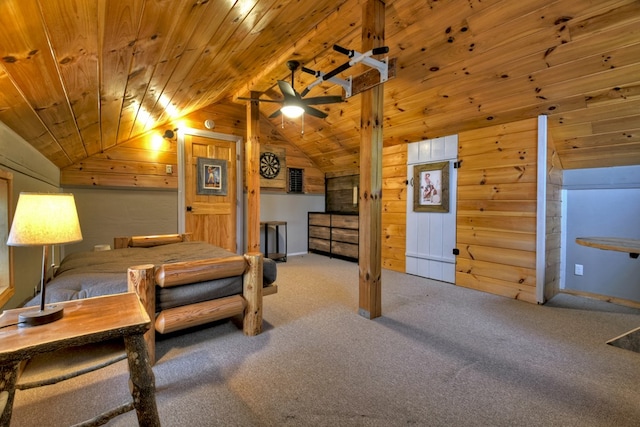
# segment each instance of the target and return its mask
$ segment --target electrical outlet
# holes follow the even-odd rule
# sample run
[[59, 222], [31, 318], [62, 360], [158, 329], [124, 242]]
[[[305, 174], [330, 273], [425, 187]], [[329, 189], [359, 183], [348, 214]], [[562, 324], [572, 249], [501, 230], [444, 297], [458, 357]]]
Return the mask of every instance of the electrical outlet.
[[168, 174], [172, 174], [173, 172], [173, 170], [172, 165], [166, 165], [166, 173]]
[[579, 264], [575, 264], [574, 273], [575, 275], [582, 276], [583, 274], [583, 265]]

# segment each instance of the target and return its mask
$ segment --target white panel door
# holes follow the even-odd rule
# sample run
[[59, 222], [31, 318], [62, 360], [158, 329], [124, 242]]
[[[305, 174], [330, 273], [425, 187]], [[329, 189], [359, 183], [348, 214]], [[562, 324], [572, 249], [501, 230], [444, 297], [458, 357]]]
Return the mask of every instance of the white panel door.
[[[410, 143], [408, 149], [408, 179], [409, 183], [407, 196], [406, 265], [407, 273], [442, 281], [455, 283], [455, 257], [452, 253], [456, 243], [456, 227], [457, 171], [454, 167], [454, 163], [457, 158], [458, 139], [456, 135]], [[449, 213], [413, 212], [413, 194], [414, 188], [420, 188], [419, 183], [413, 183], [413, 174], [415, 165], [444, 162], [449, 161]]]

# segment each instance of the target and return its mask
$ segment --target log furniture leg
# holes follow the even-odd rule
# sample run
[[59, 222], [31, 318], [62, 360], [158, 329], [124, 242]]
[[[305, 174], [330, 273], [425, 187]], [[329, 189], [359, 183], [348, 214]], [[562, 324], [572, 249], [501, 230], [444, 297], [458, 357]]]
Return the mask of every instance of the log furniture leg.
[[10, 422], [12, 414], [13, 404], [15, 393], [15, 387], [20, 366], [20, 361], [1, 365], [0, 368], [0, 408], [1, 412], [0, 417], [0, 426], [8, 426]]
[[127, 277], [128, 291], [136, 293], [149, 317], [151, 322], [149, 330], [145, 333], [144, 338], [146, 342], [149, 355], [149, 360], [151, 365], [155, 365], [155, 326], [156, 312], [155, 314], [156, 299], [154, 271], [154, 265], [149, 264], [129, 267]]
[[143, 337], [139, 335], [131, 335], [124, 338], [130, 375], [130, 384], [133, 403], [137, 413], [138, 421], [140, 426], [160, 426], [160, 424], [155, 397], [155, 378], [152, 370], [146, 343]]
[[243, 331], [245, 335], [252, 336], [260, 334], [262, 330], [262, 302], [263, 296], [262, 292], [263, 284], [263, 257], [261, 253], [257, 252], [253, 252], [245, 255], [245, 257], [249, 266], [243, 277], [243, 295], [247, 303], [243, 319]]
[[[102, 414], [93, 420], [108, 420], [133, 408], [137, 411], [139, 424], [143, 426], [160, 426], [155, 399], [155, 382], [144, 337], [144, 333], [149, 329], [150, 321], [137, 295], [133, 293], [123, 293], [106, 296], [67, 301], [58, 304], [63, 305], [65, 315], [57, 321], [33, 327], [20, 327], [18, 320], [21, 313], [32, 308], [5, 310], [0, 316], [0, 409], [0, 426], [10, 425], [18, 373], [21, 361], [63, 349], [85, 345], [98, 344], [118, 338], [122, 338], [126, 347], [129, 366], [133, 401]], [[81, 369], [74, 375], [64, 375], [59, 378], [64, 380], [92, 370]], [[91, 420], [80, 425], [100, 425], [104, 422], [95, 423]], [[51, 384], [56, 382], [43, 381], [43, 384]]]

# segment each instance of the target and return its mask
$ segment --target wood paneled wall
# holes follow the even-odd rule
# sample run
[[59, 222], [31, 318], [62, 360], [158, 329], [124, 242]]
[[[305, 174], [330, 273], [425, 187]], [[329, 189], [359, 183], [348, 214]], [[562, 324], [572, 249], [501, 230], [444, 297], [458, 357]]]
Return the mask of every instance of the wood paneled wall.
[[[175, 136], [172, 140], [160, 138], [165, 130], [180, 127], [205, 130], [204, 120], [214, 120], [215, 126], [211, 131], [241, 136], [246, 140], [246, 113], [244, 105], [235, 103], [219, 103], [204, 108], [189, 115], [176, 120], [172, 125], [156, 128], [140, 137], [135, 138], [91, 156], [80, 162], [62, 169], [60, 180], [62, 186], [78, 186], [162, 189], [174, 190], [178, 188], [177, 171], [177, 142]], [[288, 142], [279, 134], [278, 129], [262, 116], [260, 121], [261, 143], [278, 146], [286, 151], [286, 166], [304, 169], [304, 193], [324, 194], [324, 174], [315, 166], [311, 160], [294, 145]], [[171, 165], [173, 173], [166, 173], [166, 165]]]
[[[536, 303], [537, 145], [538, 128], [536, 118], [523, 121], [466, 132], [459, 134], [459, 158], [462, 166], [458, 169], [457, 230], [457, 246], [460, 252], [456, 262], [456, 285], [467, 287], [529, 302]], [[385, 268], [405, 273], [407, 144], [384, 148], [383, 154], [383, 247], [382, 262]], [[547, 152], [545, 287], [545, 301], [559, 291], [560, 281], [561, 235], [561, 201], [562, 169], [553, 140], [549, 134]]]
[[[359, 204], [358, 200], [360, 181], [359, 170], [347, 171], [343, 174], [328, 173], [325, 177], [326, 182], [325, 199], [325, 212], [348, 213], [359, 214]], [[355, 204], [354, 201], [354, 188], [355, 190]]]
[[458, 285], [535, 303], [536, 270], [537, 148], [537, 119], [523, 121], [466, 132], [459, 134], [459, 159], [461, 166], [458, 172], [457, 246], [460, 251], [456, 265], [456, 284]]
[[407, 144], [383, 148], [382, 195], [382, 266], [387, 269], [402, 272], [406, 272], [406, 246], [407, 172]]
[[[80, 162], [62, 169], [60, 179], [62, 187], [71, 186], [120, 187], [152, 189], [160, 188], [167, 189], [177, 189], [178, 185], [177, 174], [177, 159], [176, 142], [160, 138], [154, 147], [154, 136], [150, 133], [143, 136], [114, 147], [98, 154], [91, 156]], [[171, 165], [174, 173], [166, 174], [166, 165]]]
[[[113, 187], [178, 190], [177, 159], [177, 142], [175, 136], [172, 140], [160, 138], [165, 130], [181, 127], [205, 130], [204, 121], [211, 118], [215, 123], [213, 131], [228, 134], [246, 136], [246, 124], [245, 111], [242, 105], [228, 103], [221, 103], [203, 109], [177, 120], [170, 125], [154, 129], [140, 137], [132, 139], [103, 151], [75, 164], [61, 170], [61, 186], [72, 186]], [[166, 165], [171, 165], [173, 172], [167, 175]]]
[[[286, 153], [286, 166], [290, 168], [299, 168], [304, 169], [303, 188], [303, 192], [309, 194], [324, 194], [325, 190], [324, 173], [315, 165], [313, 161], [298, 148], [295, 144], [289, 143], [287, 139], [282, 135], [279, 127], [275, 126], [263, 116], [261, 116], [260, 125], [260, 136], [261, 146], [274, 146], [284, 149]], [[286, 173], [286, 169], [282, 172]]]
[[260, 146], [260, 157], [264, 153], [269, 152], [275, 154], [277, 157], [280, 165], [280, 169], [277, 175], [273, 178], [266, 178], [260, 175], [260, 187], [261, 191], [268, 191], [285, 192], [287, 189], [287, 183], [288, 179], [287, 174], [286, 149], [281, 146], [274, 146], [261, 143]]

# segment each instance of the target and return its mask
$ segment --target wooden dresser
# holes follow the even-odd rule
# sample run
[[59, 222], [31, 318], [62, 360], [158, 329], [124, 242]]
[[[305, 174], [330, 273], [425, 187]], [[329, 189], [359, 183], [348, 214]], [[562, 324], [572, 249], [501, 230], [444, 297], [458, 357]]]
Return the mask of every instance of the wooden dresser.
[[358, 214], [353, 214], [314, 212], [308, 212], [308, 251], [351, 260], [357, 261], [359, 252], [358, 244], [359, 238], [359, 231]]

